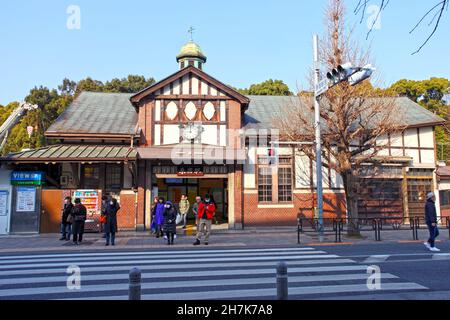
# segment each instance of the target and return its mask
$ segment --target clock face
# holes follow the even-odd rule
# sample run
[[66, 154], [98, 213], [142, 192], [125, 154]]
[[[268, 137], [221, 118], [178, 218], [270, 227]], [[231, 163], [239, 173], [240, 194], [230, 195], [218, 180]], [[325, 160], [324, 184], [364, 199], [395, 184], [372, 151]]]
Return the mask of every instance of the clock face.
[[198, 137], [200, 133], [200, 129], [199, 126], [191, 124], [188, 125], [187, 124], [183, 130], [183, 137], [188, 140], [192, 140]]

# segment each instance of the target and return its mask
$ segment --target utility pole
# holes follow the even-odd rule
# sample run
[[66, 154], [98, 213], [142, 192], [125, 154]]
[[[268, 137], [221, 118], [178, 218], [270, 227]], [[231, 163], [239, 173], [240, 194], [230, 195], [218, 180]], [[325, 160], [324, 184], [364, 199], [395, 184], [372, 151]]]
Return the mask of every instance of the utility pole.
[[314, 99], [315, 121], [315, 136], [316, 158], [316, 189], [317, 205], [319, 225], [319, 240], [322, 241], [323, 239], [323, 197], [322, 174], [322, 168], [321, 145], [321, 138], [320, 115], [320, 109], [318, 88], [320, 79], [319, 56], [319, 50], [318, 46], [319, 44], [318, 35], [314, 34], [313, 37], [313, 46], [314, 68]]
[[348, 62], [338, 66], [330, 71], [324, 79], [320, 79], [319, 54], [319, 40], [316, 34], [313, 37], [314, 77], [314, 91], [315, 127], [316, 167], [316, 186], [319, 236], [319, 240], [323, 242], [323, 198], [322, 175], [321, 138], [320, 115], [320, 106], [319, 102], [320, 96], [336, 85], [344, 81], [353, 86], [354, 86], [369, 78], [376, 69], [370, 64], [368, 64], [363, 67], [353, 67], [352, 63]]

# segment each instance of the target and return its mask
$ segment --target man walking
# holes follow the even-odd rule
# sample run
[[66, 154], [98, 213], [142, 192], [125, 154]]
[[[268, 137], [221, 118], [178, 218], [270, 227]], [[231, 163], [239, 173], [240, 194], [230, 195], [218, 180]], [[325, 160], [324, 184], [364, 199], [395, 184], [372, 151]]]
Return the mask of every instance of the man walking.
[[196, 236], [196, 240], [193, 245], [199, 245], [201, 240], [202, 234], [205, 234], [205, 240], [204, 244], [208, 246], [209, 236], [210, 236], [212, 219], [214, 218], [215, 214], [216, 207], [213, 201], [211, 201], [209, 194], [205, 194], [205, 200], [199, 204], [198, 214], [199, 216], [199, 224], [198, 231]]
[[196, 231], [198, 232], [199, 230], [199, 213], [198, 215], [199, 206], [202, 201], [201, 197], [200, 196], [196, 196], [195, 203], [193, 205], [192, 210], [194, 214], [195, 218]]
[[186, 229], [187, 219], [187, 215], [189, 211], [190, 204], [187, 198], [187, 195], [182, 193], [181, 200], [179, 203], [179, 210], [182, 218], [183, 224], [183, 229]]
[[435, 247], [435, 239], [439, 234], [437, 222], [437, 217], [435, 204], [436, 198], [433, 192], [427, 193], [427, 199], [425, 207], [425, 220], [429, 230], [430, 238], [424, 244], [429, 250], [434, 252], [438, 252], [441, 250]]

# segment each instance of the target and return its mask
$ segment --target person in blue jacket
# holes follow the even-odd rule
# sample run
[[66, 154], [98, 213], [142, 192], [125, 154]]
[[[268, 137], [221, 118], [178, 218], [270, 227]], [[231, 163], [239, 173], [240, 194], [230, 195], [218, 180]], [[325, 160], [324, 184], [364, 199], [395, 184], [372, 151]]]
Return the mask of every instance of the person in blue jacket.
[[156, 238], [162, 237], [163, 235], [164, 216], [165, 204], [165, 199], [161, 196], [158, 200], [158, 204], [157, 204], [155, 212], [156, 232]]

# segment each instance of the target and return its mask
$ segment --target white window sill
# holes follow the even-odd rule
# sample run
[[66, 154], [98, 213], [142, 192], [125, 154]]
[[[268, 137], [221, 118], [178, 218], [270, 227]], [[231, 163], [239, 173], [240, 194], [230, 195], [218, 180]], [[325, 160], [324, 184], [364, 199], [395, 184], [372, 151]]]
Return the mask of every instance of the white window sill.
[[265, 209], [276, 208], [294, 208], [294, 204], [289, 204], [289, 203], [287, 204], [259, 204], [258, 203], [257, 208]]

